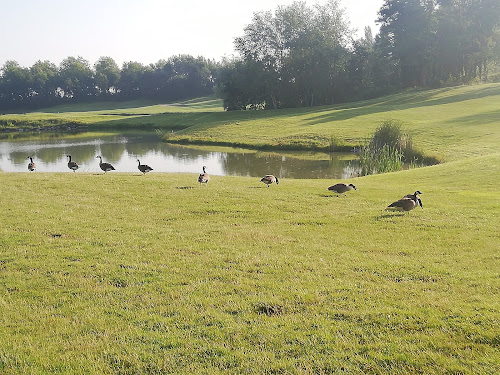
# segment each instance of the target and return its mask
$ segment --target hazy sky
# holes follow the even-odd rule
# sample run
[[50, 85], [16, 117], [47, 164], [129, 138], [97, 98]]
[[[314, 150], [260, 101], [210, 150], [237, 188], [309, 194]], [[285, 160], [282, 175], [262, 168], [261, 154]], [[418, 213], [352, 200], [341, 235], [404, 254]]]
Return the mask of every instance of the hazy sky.
[[[247, 1], [227, 0], [82, 0], [0, 0], [2, 30], [0, 41], [0, 67], [8, 60], [16, 60], [21, 66], [29, 67], [39, 60], [48, 60], [58, 65], [68, 56], [83, 57], [92, 65], [102, 56], [110, 56], [121, 66], [124, 61], [136, 61], [147, 64], [179, 54], [187, 54], [219, 60], [223, 57], [234, 54], [233, 41], [235, 37], [243, 35], [244, 26], [251, 22], [254, 11], [275, 10], [278, 6], [291, 4], [294, 0], [251, 0]], [[357, 28], [362, 36], [364, 27], [369, 24], [375, 33], [377, 29], [374, 22], [384, 0], [341, 0], [353, 28]], [[305, 1], [309, 6], [326, 1]]]

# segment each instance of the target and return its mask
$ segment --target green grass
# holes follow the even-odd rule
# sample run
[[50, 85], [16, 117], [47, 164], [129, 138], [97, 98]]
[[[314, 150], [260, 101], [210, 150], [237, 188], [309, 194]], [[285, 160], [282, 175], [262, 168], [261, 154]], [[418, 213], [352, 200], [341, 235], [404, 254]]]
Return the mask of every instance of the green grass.
[[[297, 144], [329, 142], [357, 144], [371, 134], [387, 117], [402, 120], [419, 148], [449, 161], [440, 165], [348, 180], [359, 189], [339, 198], [325, 190], [336, 180], [283, 180], [269, 188], [254, 178], [213, 176], [207, 187], [198, 187], [196, 174], [132, 174], [2, 173], [0, 180], [0, 318], [0, 373], [132, 374], [191, 373], [408, 374], [496, 374], [500, 372], [500, 253], [498, 176], [500, 171], [498, 98], [500, 94], [499, 84], [405, 93], [367, 102], [331, 107], [263, 112], [210, 113], [204, 110], [139, 117], [144, 128], [183, 129], [173, 135], [191, 141], [237, 142], [269, 146], [293, 140]], [[383, 210], [392, 201], [416, 190], [422, 191], [423, 208], [404, 214]], [[104, 123], [129, 128], [135, 121], [128, 116]], [[101, 116], [88, 107], [88, 112], [58, 114], [69, 118]], [[136, 102], [129, 110], [140, 112]], [[35, 120], [43, 114], [26, 114]]]
[[428, 156], [444, 161], [458, 160], [463, 157], [477, 156], [495, 153], [500, 143], [500, 83], [486, 85], [466, 86], [423, 91], [413, 90], [372, 100], [332, 106], [266, 111], [245, 111], [223, 112], [220, 99], [207, 98], [164, 105], [150, 102], [100, 103], [48, 109], [42, 112], [0, 116], [0, 125], [6, 128], [47, 126], [53, 123], [62, 124], [67, 123], [88, 125], [94, 128], [114, 128], [119, 129], [138, 128], [150, 130], [159, 129], [170, 142], [228, 145], [254, 148], [316, 150], [327, 151], [333, 148], [342, 149], [364, 145], [379, 126], [388, 119], [402, 122], [402, 130], [412, 136], [415, 148]]
[[[195, 174], [150, 174], [143, 177], [133, 174], [80, 174], [4, 173], [0, 179], [2, 218], [0, 233], [0, 372], [9, 373], [251, 373], [360, 373], [490, 374], [499, 373], [500, 254], [498, 176], [500, 172], [500, 153], [424, 168], [351, 180], [359, 190], [339, 198], [326, 191], [331, 182], [322, 180], [282, 180], [280, 185], [267, 188], [255, 178], [213, 176], [209, 186], [199, 188]], [[390, 202], [419, 188], [425, 206], [406, 215], [383, 210]]]

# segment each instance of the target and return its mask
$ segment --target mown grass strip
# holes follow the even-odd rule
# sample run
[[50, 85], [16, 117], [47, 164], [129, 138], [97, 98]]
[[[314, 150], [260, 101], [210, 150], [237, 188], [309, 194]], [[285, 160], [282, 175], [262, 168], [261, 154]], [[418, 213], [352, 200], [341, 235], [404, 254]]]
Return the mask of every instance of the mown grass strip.
[[[0, 370], [9, 373], [204, 373], [278, 372], [303, 373], [497, 373], [500, 369], [498, 355], [500, 301], [498, 221], [500, 214], [497, 180], [500, 170], [500, 153], [430, 167], [353, 179], [358, 191], [339, 198], [325, 190], [334, 181], [316, 180], [281, 180], [279, 185], [267, 188], [255, 178], [213, 176], [208, 187], [198, 187], [196, 174], [103, 175], [83, 174], [3, 173], [0, 181], [2, 220], [0, 231]], [[417, 189], [423, 191], [424, 210], [417, 209], [406, 215], [383, 210], [393, 200]]]

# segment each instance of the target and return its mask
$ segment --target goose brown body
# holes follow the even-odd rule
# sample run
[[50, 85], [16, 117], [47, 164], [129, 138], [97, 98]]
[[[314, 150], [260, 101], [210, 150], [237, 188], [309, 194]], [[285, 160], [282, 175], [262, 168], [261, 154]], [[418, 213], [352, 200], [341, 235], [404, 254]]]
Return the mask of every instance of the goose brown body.
[[356, 186], [352, 185], [354, 184], [336, 183], [338, 184], [333, 185], [328, 188], [329, 191], [332, 191], [338, 193], [340, 196], [340, 194], [344, 194], [352, 189], [357, 190]]
[[200, 183], [200, 187], [202, 183], [208, 184], [210, 177], [208, 173], [206, 173], [206, 166], [203, 166], [203, 173], [200, 174], [198, 178], [198, 182]]
[[79, 167], [79, 166], [76, 162], [72, 161], [72, 159], [71, 155], [67, 155], [67, 156], [69, 159], [68, 165], [67, 163], [69, 169], [73, 170], [74, 173]]
[[404, 196], [403, 199], [405, 198], [416, 199], [418, 204], [423, 210], [423, 206], [422, 201], [419, 195], [424, 193], [418, 190], [413, 193], [414, 194], [409, 194]]
[[390, 204], [386, 209], [394, 209], [396, 210], [409, 212], [415, 208], [419, 205], [418, 199], [415, 197], [411, 197], [413, 198], [403, 198]]
[[277, 177], [273, 175], [266, 175], [259, 181], [262, 182], [268, 185], [266, 186], [268, 187], [273, 183], [279, 184], [279, 181]]
[[108, 171], [115, 170], [115, 168], [109, 163], [103, 163], [102, 161], [102, 157], [100, 156], [95, 157], [100, 159], [99, 165], [101, 169], [102, 170], [106, 173]]
[[140, 163], [139, 159], [137, 159], [138, 164], [138, 168], [143, 174], [143, 175], [153, 170], [150, 166], [143, 164]]

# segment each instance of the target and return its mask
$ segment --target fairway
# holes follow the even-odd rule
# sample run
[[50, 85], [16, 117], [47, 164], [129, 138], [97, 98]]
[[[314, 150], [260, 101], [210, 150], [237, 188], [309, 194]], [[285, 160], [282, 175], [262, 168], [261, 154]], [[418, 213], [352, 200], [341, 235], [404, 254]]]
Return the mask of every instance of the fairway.
[[[484, 87], [489, 94], [480, 94], [480, 88], [460, 88], [450, 91], [407, 94], [408, 106], [399, 101], [397, 111], [389, 99], [364, 103], [350, 120], [335, 119], [343, 108], [304, 109], [278, 116], [272, 112], [228, 113], [164, 113], [162, 118], [201, 118], [214, 120], [184, 128], [175, 136], [204, 137], [211, 127], [219, 140], [232, 139], [262, 123], [265, 129], [278, 120], [290, 128], [329, 138], [331, 132], [354, 143], [370, 134], [387, 114], [369, 109], [388, 105], [395, 119], [401, 112], [422, 151], [441, 156], [444, 164], [347, 180], [358, 188], [340, 197], [326, 189], [339, 180], [281, 180], [268, 188], [256, 178], [212, 176], [207, 186], [199, 186], [197, 174], [131, 173], [0, 173], [0, 315], [0, 373], [131, 374], [201, 373], [298, 374], [492, 374], [500, 373], [500, 232], [500, 200], [498, 185], [500, 170], [498, 108], [499, 84]], [[404, 214], [384, 210], [390, 203], [417, 190], [422, 192], [423, 207]], [[416, 100], [434, 96], [432, 111], [422, 118]], [[315, 111], [316, 123], [308, 127], [302, 122]], [[324, 111], [325, 123], [320, 122], [318, 111]], [[215, 124], [227, 114], [226, 125]], [[278, 129], [269, 142], [279, 139]], [[456, 101], [461, 89], [464, 100]]]

